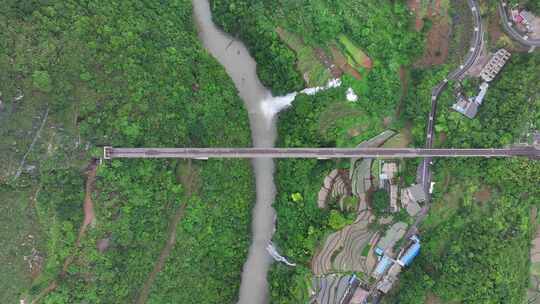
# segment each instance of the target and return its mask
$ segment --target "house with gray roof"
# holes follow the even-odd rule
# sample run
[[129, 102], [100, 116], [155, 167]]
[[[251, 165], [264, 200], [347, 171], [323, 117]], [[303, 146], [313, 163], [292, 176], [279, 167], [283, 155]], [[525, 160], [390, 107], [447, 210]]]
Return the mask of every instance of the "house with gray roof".
[[419, 203], [426, 201], [426, 194], [422, 186], [418, 184], [416, 184], [402, 190], [401, 195], [401, 203], [403, 207], [407, 210], [408, 214], [412, 216], [416, 216], [420, 212], [421, 208]]
[[482, 104], [487, 92], [489, 85], [487, 82], [483, 82], [479, 87], [480, 90], [477, 96], [473, 98], [467, 98], [460, 94], [458, 98], [457, 102], [452, 105], [452, 109], [462, 114], [471, 119], [475, 117], [478, 111], [479, 106]]

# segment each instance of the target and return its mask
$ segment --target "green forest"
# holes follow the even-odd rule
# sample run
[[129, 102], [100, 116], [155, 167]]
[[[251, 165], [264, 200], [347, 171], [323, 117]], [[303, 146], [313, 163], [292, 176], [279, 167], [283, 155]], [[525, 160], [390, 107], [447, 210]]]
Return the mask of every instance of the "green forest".
[[[70, 303], [233, 303], [237, 301], [241, 273], [250, 242], [251, 207], [255, 197], [254, 177], [248, 160], [109, 160], [95, 168], [104, 146], [145, 147], [251, 147], [248, 116], [233, 84], [223, 67], [201, 46], [192, 17], [190, 0], [153, 1], [149, 0], [4, 0], [0, 17], [0, 203], [0, 299], [13, 304], [24, 298], [47, 304]], [[431, 91], [461, 60], [451, 56], [443, 66], [423, 67], [414, 64], [423, 53], [431, 20], [420, 31], [413, 31], [414, 17], [404, 1], [378, 0], [251, 0], [210, 0], [214, 23], [243, 41], [257, 62], [257, 73], [263, 84], [276, 96], [323, 83], [336, 76], [331, 65], [339, 66], [342, 85], [313, 95], [300, 94], [278, 117], [278, 147], [353, 147], [388, 129], [411, 135], [411, 148], [424, 146], [426, 118], [431, 108]], [[521, 159], [443, 159], [434, 161], [434, 189], [432, 210], [420, 228], [423, 249], [413, 265], [402, 273], [399, 284], [382, 302], [390, 304], [455, 303], [524, 303], [529, 280], [529, 250], [537, 225], [535, 210], [540, 206], [540, 163]], [[349, 169], [349, 160], [276, 159], [276, 230], [273, 240], [282, 255], [298, 265], [293, 268], [274, 262], [268, 275], [271, 303], [306, 303], [311, 285], [311, 259], [324, 237], [352, 222], [357, 215], [330, 201], [327, 208], [317, 208], [317, 195], [325, 176], [333, 169]], [[531, 141], [530, 134], [540, 127], [540, 53], [513, 52], [512, 58], [492, 83], [477, 117], [471, 120], [451, 110], [457, 83], [451, 83], [439, 99], [434, 147], [503, 147]], [[383, 191], [373, 193], [373, 207], [379, 216], [387, 213], [389, 196]], [[406, 160], [401, 178], [409, 184], [414, 182], [418, 160]], [[86, 227], [82, 208], [91, 199], [95, 217]], [[467, 78], [460, 84], [467, 93], [475, 93], [480, 81]], [[515, 1], [538, 13], [539, 1]], [[360, 97], [354, 103], [345, 99], [348, 87]], [[153, 268], [163, 258], [159, 273]], [[164, 257], [166, 244], [173, 244]]]
[[305, 44], [326, 49], [339, 34], [345, 34], [361, 46], [364, 51], [373, 59], [373, 71], [369, 75], [369, 99], [373, 94], [379, 104], [395, 99], [393, 93], [399, 92], [399, 81], [396, 74], [400, 66], [411, 63], [411, 58], [422, 50], [422, 35], [408, 30], [410, 16], [405, 4], [399, 2], [366, 0], [356, 1], [349, 0], [331, 1], [324, 0], [308, 1], [270, 1], [210, 0], [214, 21], [226, 31], [240, 37], [246, 44], [258, 64], [258, 75], [262, 82], [276, 94], [282, 94], [303, 88], [302, 75], [294, 69], [298, 56], [280, 38], [276, 30], [277, 27], [282, 27], [302, 38]]
[[[30, 248], [17, 248], [21, 236], [2, 235], [11, 250], [1, 252], [2, 269], [14, 274], [14, 279], [3, 277], [0, 281], [0, 297], [4, 303], [18, 303], [20, 290], [31, 299], [39, 298], [41, 303], [122, 303], [135, 302], [167, 239], [173, 215], [179, 211], [182, 216], [176, 230], [176, 243], [150, 290], [147, 303], [205, 303], [232, 302], [237, 299], [241, 268], [247, 254], [251, 205], [254, 198], [253, 176], [248, 161], [194, 161], [191, 166], [179, 161], [113, 161], [99, 167], [92, 197], [95, 213], [95, 221], [77, 247], [76, 240], [83, 216], [81, 208], [85, 195], [86, 168], [92, 157], [100, 157], [99, 146], [251, 146], [247, 115], [233, 85], [225, 71], [201, 46], [194, 27], [190, 1], [23, 1], [4, 1], [0, 18], [0, 88], [5, 109], [0, 115], [2, 126], [0, 147], [4, 158], [21, 159], [32, 138], [42, 113], [48, 110], [43, 130], [27, 160], [39, 165], [34, 169], [24, 170], [18, 179], [4, 176], [0, 187], [2, 207], [9, 214], [22, 208], [17, 219], [45, 241], [36, 245], [45, 261], [39, 276], [30, 278], [22, 273], [22, 254], [29, 254]], [[29, 218], [23, 210], [33, 199], [38, 213]], [[107, 239], [108, 248], [100, 252], [95, 244]], [[15, 232], [23, 224], [7, 221]], [[16, 261], [21, 265], [13, 268], [3, 261]], [[19, 91], [24, 92], [24, 98], [15, 101]]]

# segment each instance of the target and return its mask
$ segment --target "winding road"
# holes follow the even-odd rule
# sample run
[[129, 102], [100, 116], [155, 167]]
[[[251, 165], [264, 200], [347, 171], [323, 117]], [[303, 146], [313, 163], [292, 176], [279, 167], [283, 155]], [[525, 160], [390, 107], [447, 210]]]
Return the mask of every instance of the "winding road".
[[503, 28], [508, 35], [515, 40], [521, 44], [525, 46], [534, 47], [540, 47], [540, 39], [530, 39], [527, 35], [523, 35], [515, 29], [513, 24], [508, 17], [507, 10], [506, 12], [507, 2], [500, 2], [498, 6], [499, 16], [500, 14], [501, 21]]
[[[432, 89], [431, 100], [431, 108], [428, 119], [427, 125], [425, 147], [427, 149], [431, 149], [433, 145], [434, 130], [436, 119], [437, 105], [438, 99], [443, 90], [447, 87], [449, 81], [453, 81], [458, 80], [467, 72], [477, 59], [481, 51], [483, 32], [482, 21], [477, 1], [473, 0], [468, 0], [468, 5], [471, 11], [473, 18], [474, 28], [471, 46], [467, 56], [463, 64], [459, 66], [456, 70], [450, 72], [448, 76], [436, 86]], [[431, 171], [430, 166], [431, 162], [431, 158], [429, 157], [424, 159], [421, 165], [421, 182], [427, 194], [431, 181]]]

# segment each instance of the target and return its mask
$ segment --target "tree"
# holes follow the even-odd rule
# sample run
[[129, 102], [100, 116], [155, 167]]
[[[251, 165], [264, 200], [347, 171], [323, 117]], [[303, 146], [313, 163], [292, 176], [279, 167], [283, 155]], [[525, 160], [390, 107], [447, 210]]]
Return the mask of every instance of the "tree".
[[32, 81], [35, 87], [40, 90], [44, 92], [50, 92], [52, 88], [51, 86], [51, 82], [49, 74], [47, 71], [38, 71], [34, 71], [32, 75]]
[[375, 215], [379, 216], [383, 215], [387, 213], [389, 208], [389, 202], [390, 198], [388, 193], [385, 189], [380, 189], [373, 193], [371, 201], [372, 205], [372, 210]]

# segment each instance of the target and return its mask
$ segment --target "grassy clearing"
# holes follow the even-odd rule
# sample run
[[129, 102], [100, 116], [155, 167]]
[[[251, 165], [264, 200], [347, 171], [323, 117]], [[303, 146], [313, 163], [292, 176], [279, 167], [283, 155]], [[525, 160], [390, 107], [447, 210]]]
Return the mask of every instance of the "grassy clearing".
[[32, 247], [41, 252], [40, 245], [38, 242], [40, 234], [39, 226], [29, 205], [33, 200], [35, 193], [35, 189], [29, 187], [22, 190], [15, 190], [11, 189], [6, 186], [0, 186], [0, 196], [2, 203], [0, 206], [0, 221], [1, 225], [0, 234], [0, 270], [0, 297], [3, 303], [18, 303], [21, 290], [30, 286], [32, 279], [28, 262], [24, 261], [23, 257], [31, 255]]
[[426, 218], [426, 219], [422, 225], [424, 229], [428, 230], [435, 227], [451, 218], [456, 212], [463, 194], [459, 186], [454, 186], [443, 196], [442, 200], [438, 201], [431, 206], [430, 212], [430, 216]]
[[412, 135], [410, 130], [408, 129], [404, 129], [384, 143], [383, 148], [404, 148], [408, 146], [411, 143], [412, 139]]
[[371, 248], [371, 245], [367, 244], [362, 250], [361, 254], [363, 257], [367, 257]]
[[[356, 108], [352, 104], [344, 102], [339, 102], [331, 104], [326, 110], [324, 110], [321, 114], [319, 121], [319, 130], [320, 134], [329, 139], [335, 139], [338, 146], [349, 145], [349, 146], [360, 143], [363, 140], [367, 139], [372, 136], [372, 130], [379, 129], [374, 127], [378, 125], [375, 121], [368, 121], [366, 115], [363, 111]], [[345, 132], [340, 132], [340, 130], [348, 130]]]
[[531, 266], [531, 274], [536, 276], [540, 276], [540, 262], [536, 262], [538, 263], [532, 263]]
[[345, 35], [342, 34], [338, 36], [338, 40], [341, 46], [345, 47], [346, 55], [350, 65], [356, 68], [364, 68], [368, 69], [372, 67], [371, 59], [359, 48]]
[[313, 49], [305, 44], [303, 42], [299, 37], [279, 27], [275, 30], [283, 42], [296, 53], [298, 61], [297, 62], [297, 68], [304, 78], [304, 79], [309, 87], [320, 86], [325, 85], [327, 81], [331, 78], [330, 72], [326, 68], [318, 59]]

